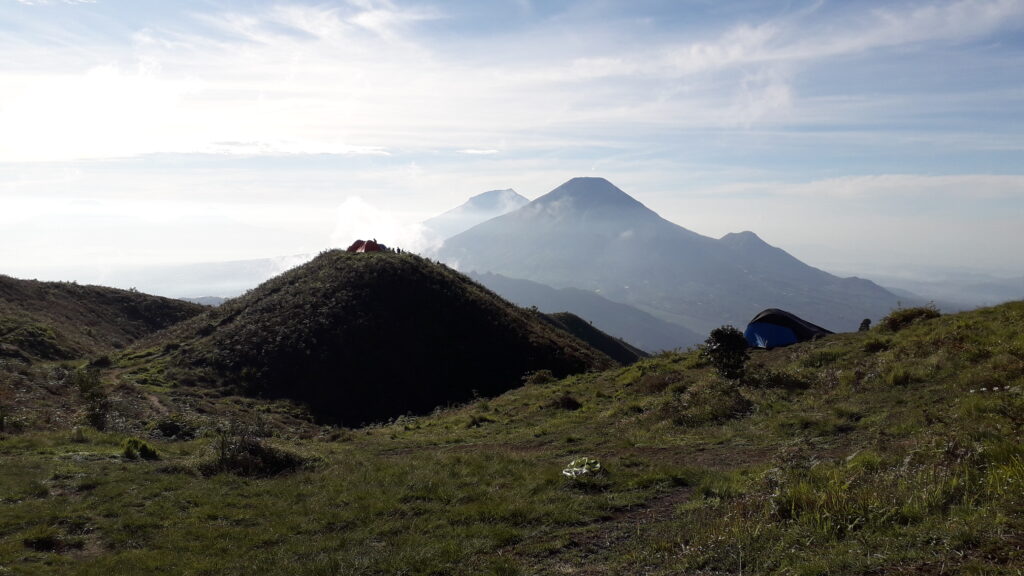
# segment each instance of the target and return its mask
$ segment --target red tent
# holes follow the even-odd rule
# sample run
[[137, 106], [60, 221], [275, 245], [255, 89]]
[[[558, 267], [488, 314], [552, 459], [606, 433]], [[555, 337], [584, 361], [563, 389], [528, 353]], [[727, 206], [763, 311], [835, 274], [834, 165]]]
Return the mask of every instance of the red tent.
[[382, 251], [384, 250], [384, 246], [378, 243], [374, 240], [356, 240], [352, 245], [347, 248], [347, 252], [351, 252], [360, 253]]

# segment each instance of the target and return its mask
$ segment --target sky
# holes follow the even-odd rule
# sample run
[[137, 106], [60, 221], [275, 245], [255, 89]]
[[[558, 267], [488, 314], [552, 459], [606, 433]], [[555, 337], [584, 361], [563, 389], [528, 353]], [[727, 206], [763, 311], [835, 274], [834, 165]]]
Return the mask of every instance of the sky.
[[664, 217], [695, 232], [715, 237], [747, 229], [815, 266], [846, 273], [911, 273], [942, 269], [970, 270], [1010, 277], [1024, 274], [1024, 0], [865, 1], [563, 0], [241, 2], [206, 0], [0, 0], [0, 274], [72, 281], [89, 268], [225, 261], [312, 253], [365, 236], [416, 249], [416, 224], [486, 190], [512, 188], [533, 199], [575, 176], [603, 176]]

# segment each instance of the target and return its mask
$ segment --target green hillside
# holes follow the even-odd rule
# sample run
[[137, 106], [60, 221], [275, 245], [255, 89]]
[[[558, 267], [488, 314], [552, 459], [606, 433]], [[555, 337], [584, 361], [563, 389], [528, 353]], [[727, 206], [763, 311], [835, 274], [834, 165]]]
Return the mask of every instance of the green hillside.
[[[316, 425], [295, 417], [300, 407], [193, 390], [193, 396], [175, 396], [173, 388], [138, 383], [128, 370], [114, 366], [99, 374], [104, 391], [142, 397], [135, 426], [110, 433], [17, 415], [9, 418], [0, 449], [0, 570], [20, 574], [811, 574], [1021, 574], [1024, 569], [1024, 444], [1024, 302], [857, 333], [841, 334], [787, 348], [754, 352], [742, 382], [723, 381], [695, 352], [662, 354], [627, 367], [561, 379], [536, 378], [500, 396], [356, 430]], [[91, 386], [72, 366], [64, 378], [40, 375], [9, 359], [0, 393], [37, 386], [85, 410]], [[570, 461], [583, 456], [600, 460], [604, 473], [571, 479], [561, 473]]]
[[308, 403], [319, 418], [352, 425], [377, 421], [398, 415], [429, 412], [437, 406], [463, 402], [478, 396], [493, 396], [520, 385], [525, 374], [545, 369], [559, 377], [613, 366], [617, 363], [564, 331], [548, 325], [539, 314], [513, 306], [456, 271], [414, 255], [383, 252], [359, 254], [331, 250], [237, 298], [139, 344], [133, 350], [136, 356], [122, 363], [130, 367], [155, 365], [168, 368], [163, 377], [168, 384], [187, 383], [207, 388], [224, 388], [250, 396], [288, 398]]
[[594, 327], [590, 322], [574, 314], [567, 312], [560, 312], [549, 314], [543, 314], [543, 318], [552, 325], [571, 334], [623, 365], [632, 364], [645, 357], [649, 357], [649, 354], [620, 339], [611, 336]]
[[196, 304], [124, 290], [62, 282], [43, 282], [32, 280], [22, 280], [0, 275], [0, 345], [7, 344], [7, 354], [53, 360], [68, 359], [120, 349], [136, 340], [201, 313], [205, 308]]

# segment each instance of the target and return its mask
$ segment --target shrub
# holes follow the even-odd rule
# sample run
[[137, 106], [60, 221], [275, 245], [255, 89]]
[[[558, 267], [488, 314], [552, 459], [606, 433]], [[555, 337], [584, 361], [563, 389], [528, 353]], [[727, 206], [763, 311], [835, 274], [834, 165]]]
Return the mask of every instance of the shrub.
[[910, 325], [920, 321], [936, 318], [942, 315], [933, 302], [925, 306], [906, 308], [898, 308], [882, 319], [879, 325], [882, 329], [894, 332], [898, 331]]
[[99, 368], [106, 368], [112, 366], [112, 362], [111, 358], [107, 355], [102, 355], [90, 361], [89, 364], [90, 367]]
[[153, 424], [153, 429], [160, 433], [163, 437], [184, 440], [189, 440], [195, 438], [197, 434], [198, 427], [195, 423], [185, 416], [181, 414], [172, 414], [157, 421]]
[[213, 457], [199, 464], [198, 469], [205, 475], [212, 475], [222, 472], [227, 472], [245, 476], [271, 476], [292, 471], [304, 465], [307, 460], [296, 453], [270, 445], [259, 438], [255, 427], [235, 420], [218, 427], [213, 445]]
[[85, 419], [93, 427], [101, 431], [105, 429], [111, 406], [111, 401], [101, 381], [97, 370], [89, 368], [83, 368], [70, 373], [70, 384], [77, 388], [86, 404]]
[[544, 384], [556, 381], [557, 380], [551, 370], [545, 369], [534, 371], [523, 376], [522, 380], [525, 385], [533, 385]]
[[862, 346], [863, 351], [870, 353], [875, 353], [887, 350], [891, 347], [891, 341], [887, 339], [874, 337], [876, 338], [871, 338], [865, 341]]
[[62, 549], [62, 542], [59, 534], [53, 527], [40, 527], [31, 531], [23, 540], [23, 545], [33, 550], [40, 552], [54, 552]]
[[701, 347], [701, 354], [721, 376], [732, 380], [741, 378], [744, 373], [745, 364], [749, 357], [748, 344], [742, 332], [730, 325], [725, 325], [711, 331], [708, 337]]
[[637, 383], [636, 387], [638, 392], [648, 394], [654, 394], [663, 392], [669, 385], [678, 381], [679, 377], [678, 373], [672, 372], [670, 373], [653, 373], [643, 375]]
[[742, 379], [742, 384], [754, 388], [774, 389], [797, 390], [803, 390], [810, 387], [811, 382], [804, 378], [800, 375], [789, 371], [758, 367], [747, 372]]
[[482, 415], [473, 415], [467, 423], [465, 427], [468, 429], [478, 427], [484, 424], [493, 422], [492, 418]]
[[888, 387], [896, 387], [905, 386], [911, 383], [914, 379], [914, 375], [904, 367], [900, 366], [895, 366], [885, 374], [885, 382]]
[[841, 351], [833, 349], [814, 350], [804, 358], [802, 362], [803, 366], [810, 368], [821, 368], [836, 363], [843, 354]]
[[744, 415], [749, 412], [752, 403], [739, 392], [736, 382], [715, 379], [700, 382], [691, 387], [684, 393], [679, 401], [679, 409], [672, 419], [676, 424], [694, 426], [719, 423]]
[[137, 438], [132, 437], [126, 439], [123, 444], [123, 457], [130, 459], [137, 459], [141, 458], [147, 460], [155, 460], [159, 459], [159, 455], [156, 449], [152, 447], [145, 442]]
[[552, 402], [552, 406], [559, 409], [572, 411], [580, 409], [582, 405], [577, 399], [572, 396], [567, 394], [564, 394]]

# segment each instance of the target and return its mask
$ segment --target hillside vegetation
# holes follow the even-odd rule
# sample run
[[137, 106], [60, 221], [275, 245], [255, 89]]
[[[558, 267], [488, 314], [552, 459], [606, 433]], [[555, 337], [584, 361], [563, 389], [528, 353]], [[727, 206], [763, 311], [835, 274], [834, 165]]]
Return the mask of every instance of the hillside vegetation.
[[[558, 379], [538, 377], [500, 396], [365, 428], [344, 429], [291, 418], [276, 403], [205, 394], [201, 403], [188, 403], [167, 387], [139, 383], [117, 365], [100, 373], [103, 390], [148, 396], [133, 425], [116, 432], [98, 432], [81, 420], [76, 428], [19, 411], [8, 418], [0, 447], [0, 568], [16, 574], [786, 574], [1022, 574], [1024, 567], [1024, 303], [1012, 304], [950, 316], [902, 314], [894, 329], [841, 334], [787, 348], [753, 352], [742, 381], [723, 380], [694, 352], [661, 354], [628, 367]], [[87, 400], [75, 365], [52, 364], [46, 376], [15, 360], [4, 360], [6, 378], [18, 377], [18, 388], [45, 387], [83, 409]], [[600, 461], [602, 472], [570, 478], [561, 473], [571, 460], [584, 456]]]
[[153, 333], [201, 313], [205, 308], [196, 304], [124, 290], [62, 282], [43, 282], [32, 280], [22, 280], [0, 275], [0, 345], [7, 344], [7, 355], [23, 355], [33, 358], [54, 360], [75, 358], [123, 348], [139, 338]]
[[550, 314], [543, 314], [542, 318], [550, 324], [575, 336], [595, 349], [623, 365], [633, 364], [642, 358], [648, 357], [649, 354], [620, 339], [611, 336], [594, 327], [592, 323], [574, 314], [566, 312], [559, 312]]
[[513, 306], [457, 272], [414, 255], [381, 252], [357, 254], [331, 250], [239, 297], [137, 345], [123, 365], [166, 368], [162, 376], [166, 383], [228, 388], [252, 396], [281, 397], [307, 402], [319, 418], [356, 425], [410, 413], [425, 413], [440, 405], [463, 402], [477, 396], [492, 396], [520, 385], [525, 374], [546, 369], [557, 377], [611, 367], [617, 363], [582, 341], [544, 321], [540, 314]]

